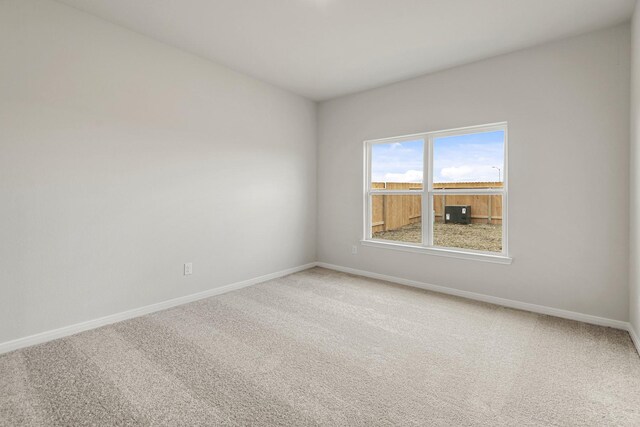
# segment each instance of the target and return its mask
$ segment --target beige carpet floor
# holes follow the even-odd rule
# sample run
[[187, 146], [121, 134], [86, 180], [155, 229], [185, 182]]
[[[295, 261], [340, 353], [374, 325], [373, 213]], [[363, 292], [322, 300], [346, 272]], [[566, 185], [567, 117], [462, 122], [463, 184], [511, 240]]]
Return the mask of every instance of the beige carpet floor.
[[244, 289], [0, 356], [0, 426], [158, 425], [167, 426], [225, 425], [426, 426], [534, 426], [611, 425], [640, 426], [640, 360], [626, 332], [519, 311], [316, 268]]

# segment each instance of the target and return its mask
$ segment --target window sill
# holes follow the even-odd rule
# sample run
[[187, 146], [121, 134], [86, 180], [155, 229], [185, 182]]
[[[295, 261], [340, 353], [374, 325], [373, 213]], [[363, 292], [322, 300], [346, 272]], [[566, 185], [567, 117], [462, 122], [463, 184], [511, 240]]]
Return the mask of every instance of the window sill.
[[362, 240], [360, 244], [367, 246], [394, 250], [426, 254], [453, 258], [479, 261], [502, 264], [512, 264], [513, 258], [503, 255], [459, 250], [444, 248], [427, 247], [391, 242], [387, 242], [371, 240]]

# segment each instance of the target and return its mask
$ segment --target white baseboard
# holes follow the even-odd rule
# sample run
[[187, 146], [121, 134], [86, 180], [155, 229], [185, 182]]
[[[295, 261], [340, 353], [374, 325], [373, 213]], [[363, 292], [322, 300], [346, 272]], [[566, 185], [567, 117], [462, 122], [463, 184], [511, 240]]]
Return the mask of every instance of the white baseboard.
[[629, 330], [630, 325], [628, 322], [611, 319], [575, 312], [544, 306], [486, 295], [422, 282], [355, 269], [321, 262], [317, 262], [317, 266], [333, 270], [390, 282], [470, 299], [494, 304], [511, 308], [573, 320], [580, 321], [586, 323], [609, 327], [618, 329]]
[[0, 344], [0, 354], [76, 334], [88, 330], [163, 310], [213, 296], [222, 294], [308, 269], [317, 266], [342, 272], [437, 292], [522, 310], [564, 318], [628, 331], [640, 355], [640, 337], [630, 323], [591, 315], [491, 296], [386, 275], [320, 262], [314, 262], [224, 286], [123, 312], [48, 331], [6, 342]]
[[246, 280], [215, 288], [205, 291], [134, 309], [79, 323], [6, 342], [0, 344], [0, 354], [61, 338], [99, 327], [148, 314], [209, 297], [222, 294], [308, 269], [316, 266], [316, 262], [307, 264]]
[[630, 322], [629, 324], [628, 331], [639, 355], [640, 355], [640, 337], [636, 331], [634, 330], [633, 326]]

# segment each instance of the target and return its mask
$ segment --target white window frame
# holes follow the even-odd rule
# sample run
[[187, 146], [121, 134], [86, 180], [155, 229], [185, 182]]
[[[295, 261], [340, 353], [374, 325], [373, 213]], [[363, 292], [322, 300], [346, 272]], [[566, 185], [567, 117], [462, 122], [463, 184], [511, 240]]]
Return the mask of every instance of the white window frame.
[[[497, 123], [437, 131], [433, 131], [403, 136], [364, 141], [364, 237], [361, 243], [368, 246], [458, 258], [484, 261], [510, 265], [512, 259], [509, 255], [508, 242], [508, 127], [506, 122]], [[433, 142], [435, 138], [487, 132], [504, 131], [504, 163], [502, 172], [503, 188], [485, 189], [433, 189]], [[467, 249], [433, 246], [433, 225], [435, 219], [433, 213], [433, 195], [502, 195], [502, 253]], [[371, 153], [373, 145], [407, 141], [419, 139], [424, 140], [423, 177], [422, 190], [398, 190], [376, 189], [371, 188]], [[376, 195], [422, 195], [422, 243], [418, 244], [396, 241], [374, 240], [372, 236], [372, 198]]]

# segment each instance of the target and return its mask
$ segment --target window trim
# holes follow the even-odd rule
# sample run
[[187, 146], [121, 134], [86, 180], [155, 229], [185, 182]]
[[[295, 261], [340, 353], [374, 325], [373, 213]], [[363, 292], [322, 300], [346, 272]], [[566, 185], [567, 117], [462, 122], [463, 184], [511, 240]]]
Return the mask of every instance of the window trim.
[[[477, 260], [505, 264], [510, 264], [513, 259], [509, 256], [508, 239], [508, 122], [500, 122], [483, 125], [479, 125], [399, 136], [364, 141], [364, 223], [362, 245], [397, 250], [422, 253], [456, 258]], [[477, 133], [491, 132], [493, 131], [504, 131], [504, 161], [502, 173], [503, 189], [433, 189], [433, 141], [437, 138]], [[426, 217], [424, 213], [433, 212], [433, 196], [447, 194], [496, 195], [502, 195], [502, 252], [481, 251], [469, 249], [434, 246], [432, 229], [434, 221], [433, 214]], [[424, 140], [423, 157], [423, 177], [422, 190], [398, 190], [376, 189], [371, 188], [371, 149], [372, 145], [406, 141], [420, 139]], [[422, 203], [422, 244], [415, 244], [397, 241], [373, 240], [372, 235], [372, 199], [373, 195], [420, 195]]]

